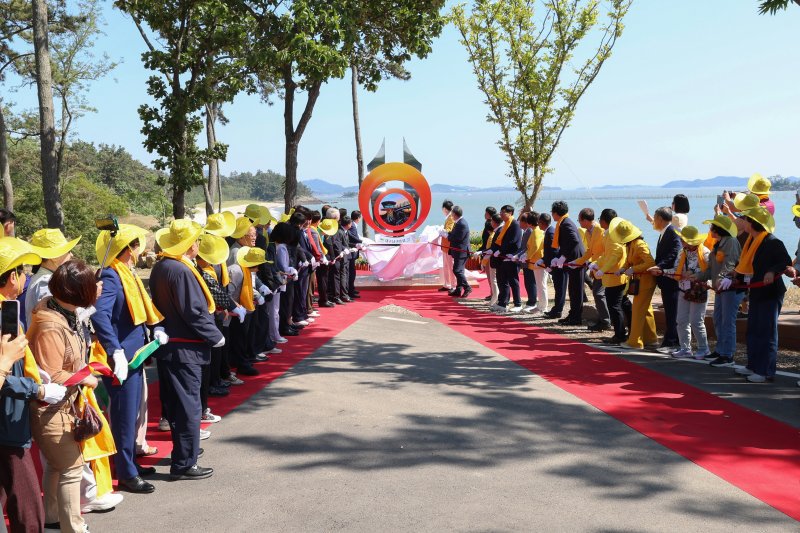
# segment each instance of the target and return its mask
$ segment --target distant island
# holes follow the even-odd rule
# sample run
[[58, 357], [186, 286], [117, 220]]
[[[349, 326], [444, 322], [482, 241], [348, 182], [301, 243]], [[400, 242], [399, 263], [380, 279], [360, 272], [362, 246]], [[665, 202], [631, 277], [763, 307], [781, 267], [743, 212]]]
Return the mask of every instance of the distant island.
[[[358, 191], [358, 186], [349, 186], [347, 187], [329, 182], [321, 179], [308, 179], [301, 182], [310, 189], [315, 196], [332, 196], [353, 197]], [[430, 187], [432, 192], [437, 193], [475, 193], [498, 192], [507, 192], [511, 193], [516, 192], [515, 188], [510, 186], [502, 187], [478, 187], [443, 184], [432, 184]], [[562, 190], [558, 187], [543, 187], [543, 190]]]

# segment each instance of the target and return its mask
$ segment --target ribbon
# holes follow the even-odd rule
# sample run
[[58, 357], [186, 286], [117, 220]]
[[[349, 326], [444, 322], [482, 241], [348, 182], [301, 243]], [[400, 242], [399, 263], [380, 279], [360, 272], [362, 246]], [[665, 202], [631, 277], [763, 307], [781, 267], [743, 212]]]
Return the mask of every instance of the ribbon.
[[70, 377], [67, 381], [62, 384], [65, 386], [73, 386], [77, 385], [87, 377], [95, 373], [108, 377], [113, 377], [113, 385], [120, 385], [119, 381], [108, 366], [98, 362], [91, 362], [85, 366]]

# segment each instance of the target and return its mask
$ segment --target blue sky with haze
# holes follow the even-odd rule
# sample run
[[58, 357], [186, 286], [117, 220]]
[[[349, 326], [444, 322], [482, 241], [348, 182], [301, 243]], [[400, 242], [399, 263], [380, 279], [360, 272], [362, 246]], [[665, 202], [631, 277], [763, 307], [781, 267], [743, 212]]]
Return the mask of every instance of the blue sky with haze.
[[[636, 0], [627, 18], [626, 29], [613, 54], [579, 105], [575, 119], [551, 163], [555, 170], [545, 183], [566, 188], [608, 184], [659, 184], [672, 179], [712, 177], [716, 175], [748, 175], [752, 173], [800, 175], [800, 46], [800, 6], [773, 17], [757, 15], [757, 0]], [[510, 184], [503, 155], [496, 146], [497, 128], [485, 121], [486, 109], [454, 27], [448, 27], [434, 45], [432, 54], [426, 60], [410, 62], [411, 82], [388, 81], [374, 94], [360, 92], [365, 159], [370, 159], [386, 136], [388, 161], [401, 160], [404, 135], [430, 182], [481, 186]], [[83, 140], [121, 145], [146, 163], [152, 159], [142, 146], [137, 106], [144, 101], [147, 73], [139, 61], [143, 46], [133, 24], [118, 11], [106, 7], [107, 28], [97, 47], [124, 61], [109, 78], [93, 84], [89, 100], [99, 111], [78, 121], [76, 131]], [[300, 149], [299, 179], [319, 178], [349, 186], [357, 180], [348, 77], [325, 85]], [[225, 109], [231, 123], [217, 131], [221, 141], [230, 143], [228, 161], [222, 164], [222, 171], [284, 170], [282, 101], [268, 108], [255, 96], [241, 96]], [[32, 105], [35, 94], [14, 94], [14, 100]]]

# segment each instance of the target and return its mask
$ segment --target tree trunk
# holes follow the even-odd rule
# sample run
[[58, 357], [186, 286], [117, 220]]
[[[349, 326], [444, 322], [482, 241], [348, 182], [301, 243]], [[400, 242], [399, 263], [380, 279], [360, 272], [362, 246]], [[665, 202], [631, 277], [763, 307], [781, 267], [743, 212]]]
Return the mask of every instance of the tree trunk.
[[285, 211], [287, 215], [295, 203], [297, 192], [297, 168], [298, 162], [297, 157], [299, 143], [306, 127], [311, 118], [314, 107], [320, 93], [322, 82], [314, 82], [306, 91], [308, 95], [305, 107], [296, 127], [294, 125], [294, 102], [297, 85], [292, 76], [291, 64], [286, 64], [283, 68], [284, 96], [284, 115], [285, 137], [286, 144], [285, 149]]
[[[364, 177], [364, 173], [363, 154], [360, 127], [358, 97], [358, 68], [354, 60], [351, 64], [351, 68], [352, 82], [351, 80], [354, 130], [356, 149], [357, 169], [358, 185], [360, 190]], [[368, 236], [366, 219], [362, 216], [362, 236]]]
[[9, 159], [8, 155], [7, 130], [2, 108], [0, 105], [0, 176], [2, 180], [4, 204], [4, 208], [13, 212], [14, 206], [13, 184], [11, 180]]
[[173, 196], [172, 200], [173, 210], [173, 216], [175, 220], [183, 219], [185, 216], [185, 190], [181, 187], [177, 186], [173, 186]]
[[[204, 192], [206, 204], [206, 212], [207, 216], [214, 213], [214, 196], [218, 189], [219, 171], [219, 164], [217, 158], [212, 158], [208, 163], [209, 170], [207, 183], [204, 186]], [[217, 108], [216, 104], [206, 104], [206, 123], [207, 145], [210, 150], [216, 146], [215, 124], [217, 116]]]
[[32, 0], [36, 76], [39, 107], [42, 180], [43, 195], [48, 227], [64, 229], [64, 219], [57, 166], [56, 139], [53, 97], [51, 64], [48, 41], [48, 8], [46, 0]]
[[288, 214], [295, 203], [297, 188], [297, 169], [298, 163], [297, 159], [298, 151], [298, 144], [293, 138], [287, 137], [286, 142], [285, 167], [285, 213]]

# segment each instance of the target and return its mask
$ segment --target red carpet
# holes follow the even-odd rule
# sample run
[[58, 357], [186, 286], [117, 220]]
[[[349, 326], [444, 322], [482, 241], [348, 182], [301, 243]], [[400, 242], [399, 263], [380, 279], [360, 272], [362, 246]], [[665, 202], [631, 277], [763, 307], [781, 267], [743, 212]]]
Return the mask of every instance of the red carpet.
[[[440, 293], [417, 293], [411, 294], [395, 294], [384, 301], [412, 309], [424, 316], [441, 322], [546, 379], [559, 387], [795, 519], [800, 521], [800, 432], [795, 428], [591, 346], [500, 316], [479, 312], [454, 302]], [[472, 297], [486, 295], [483, 285]]]

